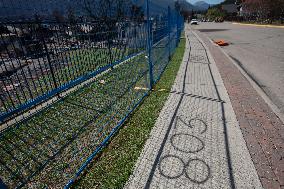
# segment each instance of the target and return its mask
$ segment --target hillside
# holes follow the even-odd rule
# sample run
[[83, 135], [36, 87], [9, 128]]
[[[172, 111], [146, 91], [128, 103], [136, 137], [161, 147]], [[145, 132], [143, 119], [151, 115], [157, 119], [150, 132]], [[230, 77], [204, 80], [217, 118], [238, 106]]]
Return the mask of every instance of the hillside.
[[236, 0], [225, 0], [224, 2], [220, 3], [221, 5], [228, 4], [235, 4]]
[[[167, 10], [167, 7], [170, 6], [173, 10], [175, 6], [175, 0], [151, 0], [150, 3], [150, 9], [152, 13], [154, 13]], [[186, 0], [179, 0], [178, 2], [180, 3], [181, 7], [181, 9], [186, 10], [191, 10], [196, 8]], [[145, 1], [146, 0], [140, 0], [138, 4], [143, 5]]]
[[194, 10], [196, 10], [196, 7], [188, 2], [189, 1], [183, 0], [179, 2], [181, 3], [181, 5], [184, 10], [189, 10], [189, 11], [193, 9]]
[[214, 7], [220, 8], [223, 6], [221, 5], [231, 4], [235, 4], [236, 0], [223, 0], [225, 1], [213, 6]]
[[206, 10], [211, 6], [209, 4], [203, 1], [199, 1], [197, 2], [193, 5], [197, 8], [196, 9], [202, 10]]
[[[51, 1], [33, 0], [29, 0], [29, 4], [22, 0], [3, 0], [0, 4], [0, 18], [7, 17], [13, 20], [18, 20], [24, 18], [34, 18], [35, 13], [36, 14], [50, 16], [55, 11], [62, 15], [66, 15], [68, 10], [68, 9], [72, 8], [76, 15], [84, 15], [85, 13], [83, 0], [55, 0]], [[175, 0], [150, 0], [150, 8], [151, 14], [158, 14], [162, 12], [166, 12], [169, 5], [173, 10], [175, 6]], [[182, 9], [185, 10], [192, 10], [192, 9], [196, 10], [195, 6], [189, 3], [185, 0], [179, 0]], [[99, 8], [99, 3], [94, 3], [101, 0], [90, 0], [92, 3], [92, 10]], [[145, 8], [145, 0], [134, 0], [132, 1]], [[131, 3], [128, 4], [131, 5]]]

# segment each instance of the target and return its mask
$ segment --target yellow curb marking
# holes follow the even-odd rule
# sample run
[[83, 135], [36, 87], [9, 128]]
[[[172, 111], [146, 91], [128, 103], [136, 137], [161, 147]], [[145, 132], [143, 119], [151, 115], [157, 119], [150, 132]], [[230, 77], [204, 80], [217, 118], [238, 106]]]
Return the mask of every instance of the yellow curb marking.
[[267, 25], [253, 24], [238, 23], [231, 23], [237, 25], [251, 26], [262, 27], [277, 28], [283, 28], [284, 30], [284, 26], [271, 25]]

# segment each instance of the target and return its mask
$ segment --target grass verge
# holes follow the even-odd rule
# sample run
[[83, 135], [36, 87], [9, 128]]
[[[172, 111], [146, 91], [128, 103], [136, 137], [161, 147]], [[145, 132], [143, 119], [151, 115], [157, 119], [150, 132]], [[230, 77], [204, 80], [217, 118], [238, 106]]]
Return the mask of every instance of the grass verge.
[[142, 150], [146, 141], [149, 137], [150, 133], [161, 110], [168, 97], [181, 63], [182, 62], [185, 46], [185, 39], [182, 38], [177, 49], [173, 56], [171, 61], [167, 67], [160, 80], [154, 87], [154, 89], [144, 101], [135, 111], [117, 134], [113, 138], [110, 143], [93, 161], [88, 168], [72, 188], [122, 188], [132, 173], [134, 166]]

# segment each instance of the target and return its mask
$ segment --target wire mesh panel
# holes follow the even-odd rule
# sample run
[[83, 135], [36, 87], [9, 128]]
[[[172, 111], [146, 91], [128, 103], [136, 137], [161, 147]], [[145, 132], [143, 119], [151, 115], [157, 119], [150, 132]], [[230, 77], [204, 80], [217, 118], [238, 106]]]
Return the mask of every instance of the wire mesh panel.
[[25, 24], [21, 23], [17, 24], [2, 24], [4, 28], [12, 27], [13, 33], [1, 34], [1, 47], [3, 47], [1, 55], [1, 86], [2, 90], [1, 103], [2, 120], [20, 111], [24, 110], [73, 86], [78, 83], [87, 79], [97, 74], [115, 62], [121, 61], [126, 57], [134, 56], [143, 49], [143, 39], [145, 36], [145, 26], [128, 22], [120, 23], [112, 23], [111, 30], [102, 31], [104, 27], [101, 22], [91, 23], [87, 23], [72, 24], [44, 23], [46, 24], [31, 23]]
[[[35, 1], [29, 0], [25, 3], [17, 0], [1, 1], [0, 8], [0, 118], [1, 124], [0, 143], [0, 177], [6, 185], [12, 188], [18, 187], [39, 188], [45, 187], [54, 188], [66, 186], [68, 188], [87, 165], [103, 147], [147, 94], [160, 77], [176, 47], [183, 28], [183, 18], [171, 7], [159, 7], [151, 1], [136, 1], [118, 0], [114, 1], [106, 0], [98, 1], [94, 0], [70, 1], [63, 5], [65, 1]], [[32, 110], [36, 105], [38, 110], [23, 119], [15, 119], [10, 126], [2, 130], [2, 125], [6, 124], [14, 117]], [[56, 101], [46, 107], [43, 103], [59, 95]], [[74, 88], [73, 91], [62, 96], [63, 92]]]

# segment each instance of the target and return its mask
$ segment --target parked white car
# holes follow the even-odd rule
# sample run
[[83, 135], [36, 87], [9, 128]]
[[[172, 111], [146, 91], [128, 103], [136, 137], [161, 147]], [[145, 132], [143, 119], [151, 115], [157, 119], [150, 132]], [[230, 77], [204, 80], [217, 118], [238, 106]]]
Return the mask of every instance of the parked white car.
[[192, 25], [198, 25], [198, 20], [196, 19], [192, 19], [190, 23]]

